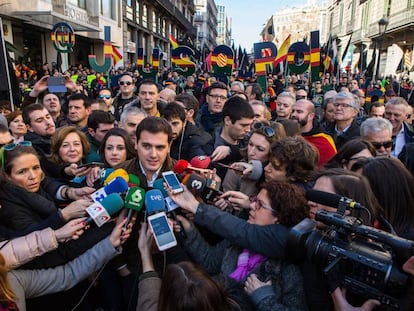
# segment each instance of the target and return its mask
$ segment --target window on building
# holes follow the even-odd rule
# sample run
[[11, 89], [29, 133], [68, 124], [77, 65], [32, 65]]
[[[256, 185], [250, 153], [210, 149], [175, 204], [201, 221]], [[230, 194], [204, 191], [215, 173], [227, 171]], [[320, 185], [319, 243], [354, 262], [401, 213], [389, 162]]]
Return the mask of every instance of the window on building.
[[132, 0], [127, 0], [126, 3], [128, 7], [132, 7]]
[[101, 0], [101, 4], [100, 11], [101, 15], [106, 16], [104, 17], [110, 18], [115, 20], [115, 9], [113, 0]]
[[144, 27], [148, 27], [148, 15], [147, 17], [148, 10], [146, 5], [144, 4], [142, 7], [142, 26]]
[[139, 2], [138, 0], [136, 1], [135, 12], [135, 20], [139, 25], [140, 21], [139, 23], [140, 19], [140, 7]]
[[157, 33], [157, 17], [155, 12], [153, 10], [152, 15], [152, 29], [154, 33]]
[[67, 3], [73, 6], [80, 7], [78, 8], [86, 9], [86, 0], [67, 0]]

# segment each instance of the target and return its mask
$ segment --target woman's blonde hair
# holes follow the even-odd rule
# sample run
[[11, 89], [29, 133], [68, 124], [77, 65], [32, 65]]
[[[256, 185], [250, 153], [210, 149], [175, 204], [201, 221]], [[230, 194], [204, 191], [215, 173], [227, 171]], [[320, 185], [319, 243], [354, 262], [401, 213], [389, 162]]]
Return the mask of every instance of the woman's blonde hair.
[[14, 302], [16, 298], [16, 294], [12, 291], [11, 286], [8, 280], [7, 275], [8, 271], [5, 264], [6, 263], [5, 259], [1, 253], [0, 254], [0, 301], [5, 301]]

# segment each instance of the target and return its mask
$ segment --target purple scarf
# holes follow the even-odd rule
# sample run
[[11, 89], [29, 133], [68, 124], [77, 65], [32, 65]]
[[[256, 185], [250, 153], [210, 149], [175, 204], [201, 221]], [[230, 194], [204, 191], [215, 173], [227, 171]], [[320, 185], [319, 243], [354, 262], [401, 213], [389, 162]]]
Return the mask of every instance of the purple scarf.
[[250, 251], [246, 249], [244, 249], [242, 253], [239, 255], [236, 269], [231, 273], [228, 275], [232, 278], [238, 281], [240, 281], [244, 279], [256, 266], [260, 264], [267, 259], [262, 255], [254, 253], [250, 253]]

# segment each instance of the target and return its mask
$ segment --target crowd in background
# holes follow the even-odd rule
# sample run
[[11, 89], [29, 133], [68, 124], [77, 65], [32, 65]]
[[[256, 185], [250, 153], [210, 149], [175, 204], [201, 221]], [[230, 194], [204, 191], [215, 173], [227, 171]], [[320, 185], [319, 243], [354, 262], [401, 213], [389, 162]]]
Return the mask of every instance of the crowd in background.
[[[414, 174], [413, 83], [403, 79], [389, 78], [378, 81], [344, 72], [336, 76], [323, 72], [320, 81], [310, 81], [307, 73], [287, 76], [269, 74], [265, 90], [254, 78], [243, 79], [234, 74], [225, 82], [217, 80], [212, 74], [200, 73], [185, 77], [165, 69], [154, 79], [143, 78], [135, 68], [112, 70], [109, 76], [81, 66], [73, 66], [63, 75], [46, 64], [36, 72], [20, 72], [21, 101], [13, 112], [10, 102], [0, 101], [1, 184], [0, 189], [0, 233], [5, 243], [0, 250], [0, 306], [5, 310], [38, 310], [42, 309], [75, 310], [334, 310], [351, 310], [351, 304], [364, 305], [364, 310], [370, 310], [379, 305], [378, 301], [341, 291], [342, 281], [325, 279], [322, 267], [312, 262], [295, 263], [285, 254], [289, 229], [307, 218], [314, 220], [320, 210], [335, 212], [338, 208], [307, 200], [304, 193], [312, 189], [348, 197], [365, 206], [365, 210], [351, 210], [350, 215], [359, 218], [362, 223], [406, 239], [414, 240]], [[177, 169], [177, 163], [191, 163], [202, 178], [219, 186], [213, 189], [214, 198], [200, 192], [167, 193], [181, 207], [172, 222], [179, 245], [164, 252], [157, 251], [150, 231], [144, 220], [144, 210], [137, 212], [125, 231], [125, 212], [99, 228], [85, 224], [85, 211], [92, 203], [90, 195], [103, 186], [105, 170], [122, 168], [139, 179], [139, 186], [146, 191], [155, 188], [161, 173], [174, 170], [183, 180], [188, 169]], [[398, 295], [401, 311], [413, 308], [413, 289], [410, 280]], [[48, 76], [62, 76], [67, 93], [48, 93]], [[414, 274], [414, 256], [401, 264], [399, 270]]]

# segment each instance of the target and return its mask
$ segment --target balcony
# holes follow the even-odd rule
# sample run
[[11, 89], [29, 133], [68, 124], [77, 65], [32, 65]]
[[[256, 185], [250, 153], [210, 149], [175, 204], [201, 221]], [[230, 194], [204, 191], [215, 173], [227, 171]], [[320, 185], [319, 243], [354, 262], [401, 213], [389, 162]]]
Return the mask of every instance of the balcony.
[[366, 36], [366, 32], [365, 29], [360, 29], [356, 30], [352, 33], [351, 42], [353, 44], [357, 44], [372, 41]]
[[167, 11], [170, 15], [176, 19], [188, 30], [190, 30], [193, 26], [180, 10], [169, 1], [167, 0], [157, 0], [154, 2], [156, 2]]
[[410, 26], [414, 25], [414, 13], [412, 9], [406, 9], [389, 16], [389, 23], [387, 28], [387, 32], [390, 32], [399, 30], [403, 28], [407, 28]]
[[349, 20], [346, 24], [345, 30], [345, 34], [349, 34], [352, 33], [354, 25], [354, 21], [352, 19], [350, 22]]

